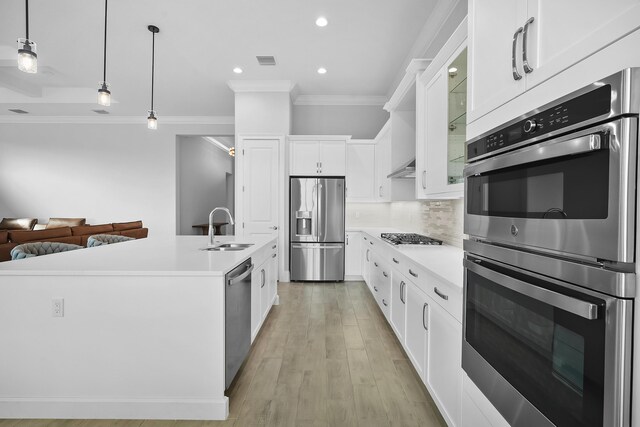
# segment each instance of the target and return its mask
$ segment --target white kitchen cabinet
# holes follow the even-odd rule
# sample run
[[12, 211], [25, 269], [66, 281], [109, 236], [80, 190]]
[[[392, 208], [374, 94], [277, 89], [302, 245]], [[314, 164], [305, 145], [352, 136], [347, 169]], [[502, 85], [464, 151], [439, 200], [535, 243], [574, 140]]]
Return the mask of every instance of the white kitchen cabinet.
[[[267, 294], [268, 290], [268, 285], [270, 265], [270, 260], [259, 257], [254, 260], [254, 269], [251, 275], [251, 331], [252, 343], [255, 338], [259, 330], [263, 320], [268, 310], [267, 302], [268, 298]], [[277, 274], [277, 265], [275, 271]]]
[[347, 136], [289, 136], [290, 150], [290, 175], [299, 176], [309, 175], [330, 176], [345, 176], [346, 170], [346, 141], [351, 138]]
[[362, 270], [362, 274], [363, 278], [371, 290], [371, 271], [372, 265], [371, 258], [372, 252], [369, 246], [369, 240], [370, 238], [363, 234], [361, 242], [362, 245], [361, 250]]
[[346, 147], [347, 158], [346, 173], [346, 202], [370, 202], [375, 200], [376, 196], [376, 145], [373, 140], [351, 140]]
[[427, 365], [428, 336], [430, 327], [429, 322], [429, 312], [432, 304], [429, 298], [413, 283], [409, 281], [406, 286], [406, 331], [405, 346], [407, 353], [420, 377], [425, 381]]
[[[545, 0], [469, 0], [469, 95], [468, 122], [473, 121], [602, 49], [640, 27], [640, 3], [636, 0], [616, 0], [605, 2], [597, 0], [567, 0], [563, 1]], [[528, 68], [524, 61], [525, 53], [525, 49]]]
[[362, 275], [362, 237], [360, 232], [346, 232], [345, 257], [345, 280], [351, 279], [358, 280]]
[[392, 278], [390, 295], [391, 301], [391, 316], [390, 323], [400, 342], [404, 344], [405, 338], [406, 306], [406, 288], [408, 281], [395, 267], [392, 271]]
[[416, 126], [416, 171], [415, 194], [418, 199], [442, 199], [463, 197], [464, 187], [462, 172], [465, 161], [466, 115], [467, 107], [467, 80], [466, 27], [463, 22], [447, 42], [434, 61], [420, 77], [417, 87], [416, 101], [419, 105], [419, 122]]
[[269, 309], [271, 305], [269, 298], [269, 285], [271, 273], [271, 264], [268, 260], [264, 262], [260, 268], [260, 314], [262, 320], [268, 313]]
[[444, 418], [450, 426], [460, 426], [461, 420], [462, 370], [461, 363], [462, 325], [449, 313], [437, 304], [430, 304], [428, 317], [429, 333], [428, 341], [426, 382], [434, 400]]
[[374, 199], [380, 202], [385, 202], [390, 201], [390, 195], [391, 179], [387, 178], [387, 175], [391, 173], [391, 126], [386, 124], [376, 137], [375, 156], [375, 167], [376, 171], [375, 182], [375, 192]]
[[268, 300], [267, 305], [268, 303], [267, 314], [269, 309], [273, 304], [277, 294], [278, 272], [278, 257], [277, 250], [274, 248], [267, 261], [269, 265], [268, 274]]
[[391, 277], [391, 270], [389, 266], [375, 250], [372, 256], [373, 267], [372, 268], [372, 278], [371, 276], [374, 297], [380, 308], [389, 322], [390, 318], [390, 299]]

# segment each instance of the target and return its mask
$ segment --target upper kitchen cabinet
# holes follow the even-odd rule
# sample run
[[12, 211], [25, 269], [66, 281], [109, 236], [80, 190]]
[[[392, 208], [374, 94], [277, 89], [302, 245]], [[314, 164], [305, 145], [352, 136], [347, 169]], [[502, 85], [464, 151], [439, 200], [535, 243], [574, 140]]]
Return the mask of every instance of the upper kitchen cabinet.
[[372, 202], [376, 197], [376, 143], [372, 140], [351, 140], [346, 147], [346, 202]]
[[290, 150], [290, 175], [301, 176], [315, 175], [324, 176], [345, 176], [346, 172], [346, 143], [351, 136], [299, 136], [289, 136]]
[[640, 3], [636, 0], [614, 0], [605, 2], [597, 0], [469, 0], [469, 95], [468, 122], [472, 122], [514, 98], [602, 49], [640, 27]]
[[466, 160], [465, 152], [467, 110], [467, 53], [466, 42], [467, 26], [464, 20], [419, 79], [416, 90], [417, 107], [416, 144], [416, 170], [415, 193], [418, 199], [442, 199], [463, 197], [464, 186], [462, 172]]

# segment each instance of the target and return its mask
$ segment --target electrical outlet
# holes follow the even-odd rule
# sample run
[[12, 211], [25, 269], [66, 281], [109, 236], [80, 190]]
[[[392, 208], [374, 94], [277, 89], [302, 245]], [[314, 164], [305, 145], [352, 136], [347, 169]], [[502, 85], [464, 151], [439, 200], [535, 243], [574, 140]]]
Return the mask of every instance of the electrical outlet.
[[64, 317], [64, 299], [62, 298], [53, 298], [52, 301], [52, 317]]

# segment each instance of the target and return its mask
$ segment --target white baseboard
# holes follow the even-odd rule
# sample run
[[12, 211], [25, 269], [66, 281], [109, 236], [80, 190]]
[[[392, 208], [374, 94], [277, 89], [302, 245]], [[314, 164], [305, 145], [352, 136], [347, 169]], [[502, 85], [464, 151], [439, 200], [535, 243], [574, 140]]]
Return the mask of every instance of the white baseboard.
[[364, 280], [362, 276], [358, 275], [346, 275], [344, 281], [362, 281]]
[[12, 398], [0, 398], [0, 419], [147, 419], [170, 420], [226, 420], [229, 414], [229, 401], [227, 396], [219, 399], [133, 399], [127, 400], [105, 399], [84, 399], [76, 398], [62, 399], [50, 398], [46, 399]]

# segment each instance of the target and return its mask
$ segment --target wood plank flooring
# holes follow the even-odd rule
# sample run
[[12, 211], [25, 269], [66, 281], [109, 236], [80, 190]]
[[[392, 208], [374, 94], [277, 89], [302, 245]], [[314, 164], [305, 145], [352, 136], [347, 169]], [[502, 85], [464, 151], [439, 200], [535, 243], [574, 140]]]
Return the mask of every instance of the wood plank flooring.
[[280, 305], [273, 307], [241, 371], [229, 390], [230, 416], [227, 421], [74, 420], [0, 420], [0, 427], [148, 427], [271, 426], [359, 426], [363, 427], [386, 426], [408, 426], [442, 427], [445, 423], [364, 282], [331, 283], [279, 283]]

